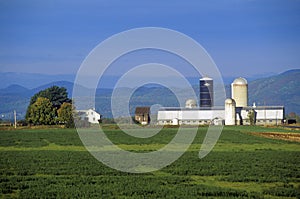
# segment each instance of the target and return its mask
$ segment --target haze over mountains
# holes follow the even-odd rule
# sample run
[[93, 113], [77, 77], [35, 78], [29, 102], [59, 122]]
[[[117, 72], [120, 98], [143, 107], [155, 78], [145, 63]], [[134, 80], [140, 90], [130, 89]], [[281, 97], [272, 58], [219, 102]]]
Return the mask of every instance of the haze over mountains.
[[[0, 89], [0, 114], [3, 119], [12, 119], [13, 110], [17, 111], [19, 119], [23, 119], [25, 115], [31, 96], [39, 91], [54, 85], [66, 87], [70, 97], [72, 96], [73, 82], [75, 78], [75, 75], [48, 75], [36, 74], [14, 73], [0, 73], [0, 77], [2, 81]], [[249, 106], [254, 102], [258, 105], [284, 105], [286, 109], [286, 114], [293, 112], [300, 114], [300, 69], [293, 70], [290, 70], [280, 74], [261, 78], [247, 77], [249, 90]], [[160, 104], [163, 106], [179, 106], [179, 103], [176, 98], [169, 89], [161, 87], [141, 87], [135, 91], [130, 101], [130, 112], [133, 113], [136, 106], [150, 106], [154, 104]], [[96, 110], [100, 112], [104, 117], [108, 118], [112, 117], [110, 106], [110, 99], [112, 91], [111, 87], [118, 78], [116, 77], [106, 77], [105, 81], [107, 89], [98, 89], [96, 95]], [[226, 91], [227, 97], [230, 97], [230, 84], [235, 77], [226, 77], [224, 80], [226, 87]], [[199, 97], [199, 91], [198, 78], [187, 78], [193, 85], [195, 92]], [[184, 89], [178, 87], [179, 93], [184, 94]]]
[[[19, 85], [28, 89], [33, 89], [43, 85], [46, 85], [53, 82], [60, 82], [65, 81], [70, 82], [74, 82], [76, 75], [74, 74], [60, 74], [56, 75], [50, 74], [28, 73], [3, 72], [2, 74], [0, 71], [0, 78], [1, 80], [0, 89], [3, 89], [8, 87], [12, 85]], [[115, 84], [115, 82], [121, 77], [115, 76], [104, 76], [102, 81], [100, 82], [104, 84], [100, 86], [103, 88], [113, 88]], [[269, 77], [277, 74], [273, 73], [267, 73], [265, 74], [253, 75], [248, 77], [244, 77], [249, 81], [254, 80], [261, 78]], [[225, 84], [230, 84], [236, 77], [231, 76], [222, 77]], [[188, 81], [193, 85], [198, 83], [199, 78], [197, 77], [187, 77]]]

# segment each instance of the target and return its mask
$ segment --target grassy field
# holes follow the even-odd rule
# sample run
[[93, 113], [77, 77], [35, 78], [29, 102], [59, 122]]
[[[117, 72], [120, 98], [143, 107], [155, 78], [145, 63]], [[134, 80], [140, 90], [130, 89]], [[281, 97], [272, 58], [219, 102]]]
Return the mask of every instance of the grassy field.
[[[207, 129], [203, 127], [199, 128], [197, 136], [187, 152], [172, 164], [158, 171], [144, 174], [135, 174], [119, 172], [108, 167], [99, 162], [86, 151], [74, 129], [38, 129], [4, 130], [0, 131], [0, 188], [1, 198], [136, 198], [268, 198], [300, 198], [300, 143], [296, 142], [273, 139], [250, 134], [254, 132], [280, 132], [285, 133], [293, 131], [280, 128], [270, 128], [242, 126], [240, 127], [225, 127], [217, 144], [211, 153], [203, 159], [198, 158], [199, 150]], [[111, 140], [124, 149], [142, 152], [151, 151], [161, 147], [170, 141], [176, 135], [177, 128], [167, 128], [151, 138], [143, 140], [131, 138], [117, 129], [107, 129], [106, 133]], [[294, 129], [293, 133], [300, 133]]]

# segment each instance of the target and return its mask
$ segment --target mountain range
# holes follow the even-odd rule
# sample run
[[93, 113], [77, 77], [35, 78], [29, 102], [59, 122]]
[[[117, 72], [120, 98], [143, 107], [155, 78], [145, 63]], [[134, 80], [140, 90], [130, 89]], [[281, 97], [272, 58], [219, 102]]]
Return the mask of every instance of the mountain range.
[[[249, 105], [253, 105], [254, 101], [257, 105], [281, 105], [285, 106], [286, 114], [293, 112], [300, 116], [300, 69], [296, 69], [294, 70], [290, 70], [280, 74], [256, 79], [247, 78], [248, 82], [248, 87]], [[13, 110], [17, 111], [19, 119], [23, 119], [25, 115], [31, 96], [43, 89], [53, 86], [53, 85], [65, 87], [68, 91], [70, 98], [72, 95], [73, 85], [71, 76], [65, 76], [69, 81], [53, 81], [37, 87], [28, 86], [30, 84], [11, 84], [4, 88], [0, 88], [0, 116], [4, 119], [13, 119]], [[170, 107], [175, 106], [179, 106], [180, 102], [178, 102], [174, 94], [169, 89], [162, 87], [151, 87], [141, 87], [136, 90], [131, 97], [129, 105], [130, 113], [133, 114], [136, 106], [150, 106], [154, 104], [158, 104]], [[96, 110], [100, 112], [104, 117], [108, 118], [112, 117], [110, 106], [111, 100], [111, 95], [113, 91], [111, 88], [103, 88], [97, 89], [96, 96]], [[233, 78], [228, 78], [225, 82], [226, 93], [227, 97], [230, 97], [230, 85], [229, 80], [233, 81]], [[191, 96], [185, 96], [185, 88], [176, 88], [179, 94], [187, 98]], [[27, 78], [31, 78], [35, 79], [34, 81], [28, 80], [27, 82], [39, 82], [38, 78], [33, 75], [27, 75]], [[199, 96], [199, 85], [194, 85], [193, 87], [197, 96]], [[24, 75], [18, 83], [27, 81]], [[122, 88], [123, 90], [128, 92], [131, 88]], [[4, 75], [0, 73], [4, 77], [9, 78], [8, 74]], [[61, 76], [58, 79], [65, 77]], [[12, 72], [10, 75], [13, 76]]]

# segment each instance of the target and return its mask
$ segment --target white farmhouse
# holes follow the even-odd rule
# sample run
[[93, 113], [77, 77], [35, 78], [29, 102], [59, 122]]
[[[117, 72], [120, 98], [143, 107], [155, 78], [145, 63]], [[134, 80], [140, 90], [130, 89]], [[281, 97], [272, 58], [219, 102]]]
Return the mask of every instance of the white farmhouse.
[[97, 124], [101, 118], [101, 115], [98, 113], [93, 109], [89, 109], [87, 110], [77, 110], [78, 114], [78, 116], [79, 116], [81, 120], [85, 120], [91, 123]]

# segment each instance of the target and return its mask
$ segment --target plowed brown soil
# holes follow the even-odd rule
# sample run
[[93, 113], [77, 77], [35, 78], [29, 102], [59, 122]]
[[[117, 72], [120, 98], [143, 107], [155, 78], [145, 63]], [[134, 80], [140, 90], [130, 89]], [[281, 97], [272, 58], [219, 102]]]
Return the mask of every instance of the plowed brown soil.
[[292, 141], [300, 142], [300, 133], [287, 133], [271, 132], [255, 132], [251, 133], [251, 134], [264, 137], [268, 138], [277, 139], [283, 140]]

